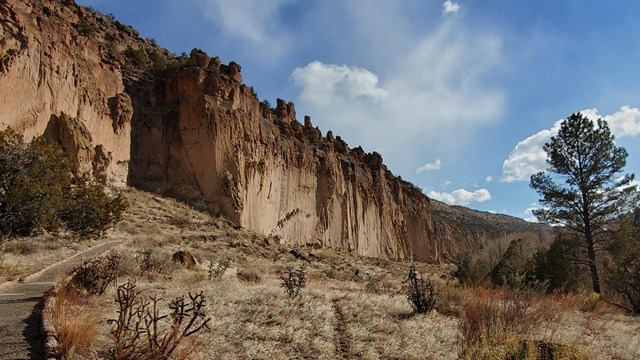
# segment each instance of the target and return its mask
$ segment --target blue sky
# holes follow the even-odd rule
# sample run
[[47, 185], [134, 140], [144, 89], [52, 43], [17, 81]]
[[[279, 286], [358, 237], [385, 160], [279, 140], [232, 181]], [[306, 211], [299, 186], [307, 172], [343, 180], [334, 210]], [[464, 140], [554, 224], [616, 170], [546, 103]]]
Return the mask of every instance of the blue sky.
[[634, 0], [566, 0], [542, 1], [484, 0], [348, 0], [78, 0], [79, 4], [92, 7], [138, 29], [143, 37], [151, 38], [175, 53], [188, 52], [196, 46], [227, 63], [233, 60], [241, 64], [244, 82], [273, 104], [278, 97], [295, 102], [299, 120], [307, 113], [323, 132], [331, 130], [353, 147], [360, 145], [367, 151], [379, 151], [392, 171], [422, 188], [427, 195], [451, 203], [529, 219], [539, 196], [527, 186], [530, 174], [545, 167], [541, 147], [557, 127], [557, 121], [579, 111], [594, 117], [606, 117], [619, 143], [629, 150], [627, 172], [640, 173], [640, 28], [637, 24], [640, 2]]

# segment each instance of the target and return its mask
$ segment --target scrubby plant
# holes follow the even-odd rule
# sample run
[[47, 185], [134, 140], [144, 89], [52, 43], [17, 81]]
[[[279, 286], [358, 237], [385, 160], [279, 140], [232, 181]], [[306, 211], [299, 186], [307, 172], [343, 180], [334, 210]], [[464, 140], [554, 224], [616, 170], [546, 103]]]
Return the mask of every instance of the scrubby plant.
[[577, 291], [581, 286], [581, 274], [579, 266], [575, 261], [575, 250], [576, 244], [574, 239], [560, 234], [547, 250], [539, 250], [532, 258], [527, 265], [527, 270], [525, 278], [525, 282], [529, 285], [542, 284], [546, 284], [546, 291], [549, 293], [560, 291]]
[[410, 267], [409, 272], [406, 279], [407, 283], [406, 296], [407, 300], [416, 313], [426, 313], [433, 310], [437, 302], [438, 294], [436, 291], [434, 283], [429, 279], [425, 280], [422, 275], [418, 273], [418, 272], [414, 263]]
[[184, 297], [178, 297], [168, 304], [169, 313], [161, 313], [159, 304], [162, 299], [152, 295], [145, 298], [140, 296], [141, 292], [136, 289], [135, 281], [129, 281], [117, 288], [118, 319], [109, 319], [108, 323], [114, 325], [111, 335], [114, 343], [110, 356], [115, 359], [172, 359], [184, 339], [199, 333], [203, 330], [209, 330], [208, 324], [211, 319], [205, 314], [206, 299], [202, 292], [198, 293], [189, 292], [188, 299]]
[[167, 67], [167, 60], [166, 56], [159, 51], [155, 50], [150, 53], [149, 58], [150, 60], [153, 64], [153, 68], [157, 70], [161, 70]]
[[66, 228], [83, 237], [98, 237], [103, 236], [106, 230], [114, 224], [120, 221], [127, 206], [125, 198], [121, 196], [112, 199], [104, 194], [104, 186], [84, 177], [75, 179], [73, 188], [70, 197], [61, 211], [60, 216], [64, 223]]
[[134, 65], [140, 67], [145, 66], [149, 62], [149, 58], [147, 54], [144, 49], [136, 49], [128, 46], [124, 53], [125, 57]]
[[208, 279], [216, 281], [220, 280], [224, 274], [230, 266], [230, 260], [222, 260], [216, 264], [213, 260], [209, 260], [209, 264], [207, 270], [208, 275]]
[[473, 263], [469, 256], [461, 256], [455, 261], [457, 268], [453, 275], [457, 279], [460, 284], [465, 285], [478, 285], [484, 280], [487, 270], [482, 263], [478, 262]]
[[281, 277], [281, 286], [290, 299], [293, 299], [300, 296], [302, 290], [306, 285], [306, 265], [302, 264], [297, 270], [294, 270], [293, 266], [287, 266], [284, 272]]
[[120, 255], [113, 253], [103, 257], [98, 257], [83, 261], [82, 265], [75, 269], [73, 276], [69, 283], [69, 287], [79, 289], [83, 289], [92, 294], [102, 294], [106, 291], [107, 287], [117, 279], [120, 260]]
[[126, 202], [121, 194], [114, 198], [104, 193], [104, 186], [83, 177], [74, 175], [72, 162], [59, 146], [43, 138], [36, 138], [30, 143], [25, 143], [22, 136], [11, 129], [0, 131], [0, 236], [12, 237], [33, 235], [44, 230], [54, 232], [65, 228], [80, 236], [97, 237], [119, 220], [126, 207]]
[[521, 239], [516, 239], [511, 241], [507, 249], [498, 262], [494, 267], [489, 274], [493, 285], [498, 286], [506, 286], [513, 287], [519, 285], [519, 280], [523, 275], [525, 271], [526, 258], [523, 253]]
[[242, 281], [255, 284], [259, 283], [262, 281], [262, 277], [256, 270], [252, 269], [241, 269], [237, 272], [236, 276]]
[[88, 19], [84, 18], [75, 24], [75, 27], [79, 34], [83, 36], [87, 36], [87, 37], [92, 35], [96, 32], [96, 28], [94, 24], [90, 21]]
[[152, 249], [145, 249], [137, 254], [136, 260], [137, 260], [140, 270], [140, 274], [155, 273], [163, 273], [166, 269], [166, 263], [160, 259], [156, 257]]
[[625, 306], [635, 313], [640, 315], [640, 229], [633, 225], [633, 220], [629, 217], [622, 220], [619, 228], [611, 237], [608, 247], [610, 258], [605, 264], [606, 272], [606, 279], [607, 283], [612, 290], [624, 297], [626, 302]]

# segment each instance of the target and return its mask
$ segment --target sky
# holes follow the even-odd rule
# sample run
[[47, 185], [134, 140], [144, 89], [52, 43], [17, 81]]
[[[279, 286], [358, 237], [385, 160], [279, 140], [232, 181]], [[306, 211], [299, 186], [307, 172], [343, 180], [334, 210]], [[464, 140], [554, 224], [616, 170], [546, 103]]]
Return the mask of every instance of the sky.
[[143, 37], [156, 40], [158, 44], [177, 54], [199, 48], [227, 63], [233, 61], [242, 65], [243, 81], [273, 105], [278, 97], [295, 103], [299, 120], [310, 114], [313, 124], [342, 137], [351, 147], [362, 146], [365, 151], [378, 151], [391, 171], [421, 188], [428, 196], [452, 204], [534, 220], [531, 210], [539, 207], [537, 193], [528, 187], [531, 174], [546, 169], [543, 146], [557, 130], [561, 120], [576, 112], [607, 120], [618, 144], [628, 150], [626, 173], [640, 173], [640, 28], [637, 24], [640, 0], [565, 0], [543, 1], [484, 0], [153, 0], [76, 0], [81, 5], [90, 6], [138, 29]]

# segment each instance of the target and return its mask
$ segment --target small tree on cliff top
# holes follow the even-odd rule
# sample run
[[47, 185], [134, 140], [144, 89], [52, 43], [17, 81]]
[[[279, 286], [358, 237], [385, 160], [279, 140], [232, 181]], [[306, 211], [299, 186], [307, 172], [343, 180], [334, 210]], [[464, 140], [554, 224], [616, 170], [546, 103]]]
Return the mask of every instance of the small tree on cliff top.
[[634, 177], [633, 174], [621, 176], [626, 163], [627, 153], [624, 148], [615, 146], [614, 139], [606, 121], [599, 119], [596, 128], [595, 123], [577, 112], [562, 122], [559, 133], [543, 146], [547, 156], [548, 170], [532, 175], [530, 186], [542, 196], [540, 204], [546, 208], [534, 211], [534, 215], [542, 222], [563, 225], [582, 239], [577, 246], [586, 251], [586, 259], [578, 260], [589, 267], [592, 279], [593, 291], [597, 293], [601, 292], [597, 258], [597, 252], [603, 249], [602, 243], [605, 239], [603, 226], [631, 210], [637, 191], [635, 187], [629, 186]]

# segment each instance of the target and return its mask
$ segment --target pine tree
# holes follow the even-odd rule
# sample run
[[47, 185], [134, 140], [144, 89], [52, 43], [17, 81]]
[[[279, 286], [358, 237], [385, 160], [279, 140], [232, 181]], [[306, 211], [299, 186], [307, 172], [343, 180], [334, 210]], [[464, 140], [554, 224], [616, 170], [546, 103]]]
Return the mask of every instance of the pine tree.
[[548, 170], [532, 175], [530, 186], [542, 196], [539, 203], [545, 208], [534, 211], [534, 215], [542, 222], [562, 225], [567, 229], [580, 237], [579, 248], [586, 251], [586, 258], [578, 260], [588, 266], [591, 274], [593, 291], [597, 293], [601, 292], [597, 252], [603, 249], [602, 242], [606, 239], [604, 226], [632, 209], [637, 203], [637, 189], [630, 185], [635, 175], [621, 175], [626, 164], [627, 152], [624, 148], [615, 145], [613, 136], [606, 121], [600, 119], [595, 123], [577, 112], [562, 122], [559, 133], [543, 146], [547, 156]]

